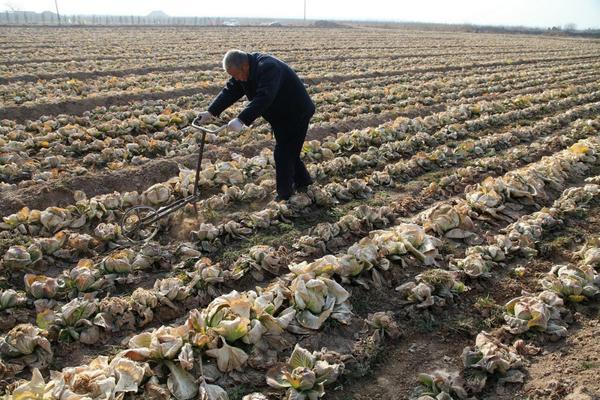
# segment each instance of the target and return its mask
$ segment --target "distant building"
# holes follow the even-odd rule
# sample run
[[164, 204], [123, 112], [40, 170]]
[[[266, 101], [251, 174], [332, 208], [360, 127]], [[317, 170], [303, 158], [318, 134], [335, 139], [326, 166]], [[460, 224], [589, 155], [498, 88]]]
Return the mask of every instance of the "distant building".
[[158, 10], [150, 12], [147, 16], [148, 18], [157, 19], [169, 18], [169, 15], [162, 11]]

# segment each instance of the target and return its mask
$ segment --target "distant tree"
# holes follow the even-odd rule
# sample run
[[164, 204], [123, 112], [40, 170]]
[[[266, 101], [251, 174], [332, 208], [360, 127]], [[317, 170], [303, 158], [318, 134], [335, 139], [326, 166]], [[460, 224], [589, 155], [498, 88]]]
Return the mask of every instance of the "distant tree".
[[577, 29], [577, 25], [574, 23], [568, 23], [564, 26], [564, 30], [569, 31], [575, 31]]

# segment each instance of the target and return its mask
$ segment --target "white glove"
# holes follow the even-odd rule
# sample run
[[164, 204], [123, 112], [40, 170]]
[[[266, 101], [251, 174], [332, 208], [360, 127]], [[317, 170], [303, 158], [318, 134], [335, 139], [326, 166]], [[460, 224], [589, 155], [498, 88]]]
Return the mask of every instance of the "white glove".
[[244, 124], [240, 119], [236, 118], [235, 118], [228, 123], [227, 129], [228, 131], [239, 132], [246, 126]]
[[209, 121], [209, 120], [213, 118], [213, 116], [210, 112], [206, 111], [202, 111], [204, 112], [200, 112], [196, 118], [194, 119], [193, 123], [197, 125], [202, 125]]

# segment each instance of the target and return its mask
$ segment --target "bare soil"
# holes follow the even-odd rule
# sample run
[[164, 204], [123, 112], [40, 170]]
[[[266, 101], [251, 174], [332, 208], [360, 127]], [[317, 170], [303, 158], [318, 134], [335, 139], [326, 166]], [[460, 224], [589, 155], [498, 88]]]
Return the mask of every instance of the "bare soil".
[[571, 330], [570, 335], [563, 341], [547, 346], [541, 355], [534, 357], [528, 369], [529, 377], [521, 392], [524, 398], [537, 399], [595, 400], [600, 399], [600, 341], [600, 311], [597, 306], [587, 315], [577, 314], [579, 320]]

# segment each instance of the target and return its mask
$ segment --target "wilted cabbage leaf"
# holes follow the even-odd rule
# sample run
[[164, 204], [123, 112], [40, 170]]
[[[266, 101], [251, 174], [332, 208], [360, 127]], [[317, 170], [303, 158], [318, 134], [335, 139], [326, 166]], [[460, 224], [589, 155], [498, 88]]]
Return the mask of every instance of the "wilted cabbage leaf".
[[523, 363], [522, 359], [515, 348], [504, 344], [496, 337], [482, 330], [477, 336], [474, 347], [464, 347], [462, 355], [463, 364], [465, 368], [476, 369], [485, 372], [485, 374], [472, 374], [468, 384], [477, 392], [481, 391], [485, 385], [489, 374], [499, 373], [504, 377], [510, 369], [521, 367]]
[[242, 368], [248, 359], [248, 355], [241, 349], [228, 345], [225, 339], [221, 337], [222, 346], [220, 348], [210, 349], [206, 351], [206, 355], [217, 359], [217, 365], [220, 371], [225, 372], [229, 372], [235, 370], [242, 370]]
[[317, 353], [311, 353], [297, 344], [296, 345], [286, 364], [271, 368], [267, 373], [267, 384], [272, 387], [279, 389], [287, 389], [286, 398], [291, 399], [316, 399], [323, 396], [325, 392], [324, 386], [335, 381], [343, 369], [344, 364], [331, 364], [326, 361], [319, 358]]
[[579, 266], [567, 265], [555, 265], [552, 269], [545, 277], [540, 280], [541, 285], [546, 289], [556, 293], [563, 299], [574, 302], [579, 302], [590, 299], [599, 294], [600, 290], [598, 286], [600, 283], [600, 277], [591, 266], [583, 264]]
[[418, 374], [418, 380], [420, 384], [416, 391], [416, 396], [413, 398], [426, 399], [431, 398], [440, 400], [467, 399], [467, 393], [464, 387], [464, 382], [458, 373], [443, 371], [445, 370], [435, 370], [431, 374], [421, 373]]
[[563, 325], [561, 318], [561, 314], [564, 310], [563, 305], [563, 301], [553, 292], [547, 290], [540, 293], [536, 296], [526, 294], [511, 300], [507, 303], [504, 318], [507, 323], [505, 326], [508, 331], [514, 334], [518, 334], [533, 330], [545, 332], [556, 337], [564, 337], [567, 333], [566, 329]]

